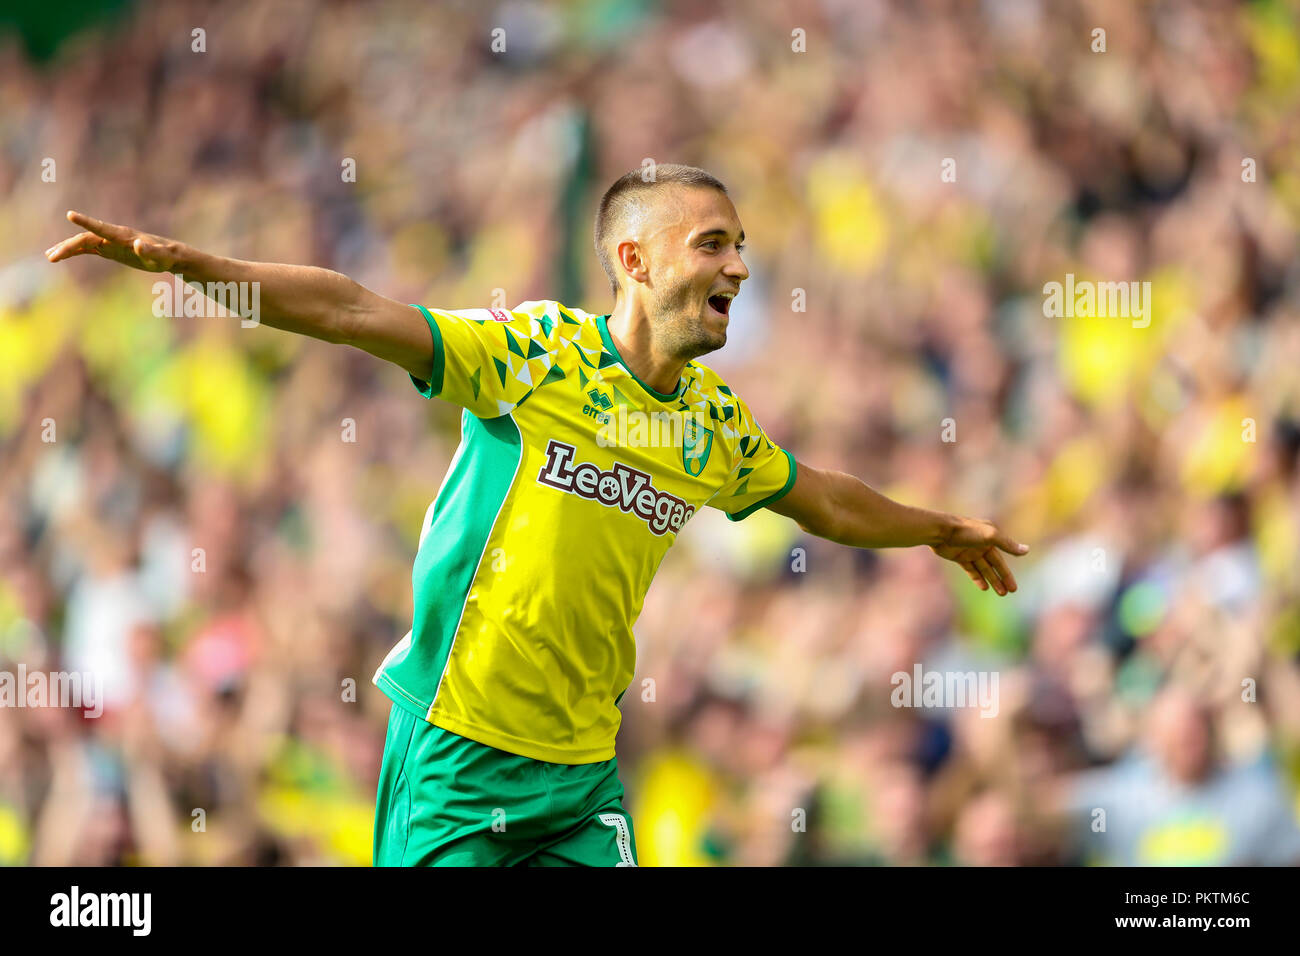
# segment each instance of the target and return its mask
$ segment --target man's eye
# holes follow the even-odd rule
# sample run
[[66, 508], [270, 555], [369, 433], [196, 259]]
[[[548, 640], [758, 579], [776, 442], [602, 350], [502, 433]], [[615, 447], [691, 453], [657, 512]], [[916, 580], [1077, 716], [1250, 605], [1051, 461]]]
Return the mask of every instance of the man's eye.
[[702, 245], [706, 247], [717, 247], [717, 240], [706, 240]]
[[738, 253], [743, 252], [746, 247], [745, 243], [738, 243], [736, 247]]

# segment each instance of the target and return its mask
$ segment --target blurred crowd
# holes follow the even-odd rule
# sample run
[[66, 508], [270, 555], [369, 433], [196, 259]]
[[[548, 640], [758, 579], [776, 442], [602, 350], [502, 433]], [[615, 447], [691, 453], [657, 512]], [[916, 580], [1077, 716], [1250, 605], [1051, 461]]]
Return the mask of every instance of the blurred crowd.
[[[362, 353], [220, 318], [156, 318], [150, 277], [89, 258], [51, 267], [39, 251], [70, 234], [69, 207], [235, 257], [330, 266], [393, 298], [455, 309], [550, 298], [599, 314], [612, 306], [589, 236], [596, 199], [612, 180], [648, 160], [701, 165], [727, 183], [747, 234], [749, 279], [734, 304], [729, 346], [710, 358], [776, 441], [807, 463], [845, 470], [904, 502], [996, 519], [1033, 550], [1013, 564], [1021, 589], [1006, 599], [982, 592], [927, 550], [860, 552], [811, 538], [769, 511], [735, 524], [705, 508], [666, 557], [638, 624], [638, 676], [624, 698], [618, 757], [642, 865], [1300, 864], [1300, 278], [1294, 241], [1300, 214], [1300, 14], [1284, 2], [800, 2], [496, 4], [286, 2], [129, 4], [38, 56], [15, 29], [0, 34], [0, 670], [92, 672], [102, 678], [102, 716], [66, 707], [0, 707], [0, 862], [11, 864], [366, 864], [388, 704], [369, 677], [411, 622], [410, 570], [422, 521], [457, 444], [458, 409], [420, 399], [403, 373]], [[1045, 315], [1043, 285], [1076, 278], [1150, 283], [1151, 321]], [[970, 707], [897, 707], [896, 675], [923, 671], [996, 675], [996, 714]]]

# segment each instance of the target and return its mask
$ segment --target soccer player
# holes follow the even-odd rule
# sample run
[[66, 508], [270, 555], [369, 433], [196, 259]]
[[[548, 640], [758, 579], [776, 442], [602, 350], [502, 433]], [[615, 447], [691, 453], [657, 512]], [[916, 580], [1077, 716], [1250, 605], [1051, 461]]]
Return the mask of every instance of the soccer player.
[[849, 475], [800, 464], [761, 429], [743, 400], [697, 358], [726, 344], [730, 303], [749, 274], [741, 255], [744, 232], [723, 183], [697, 167], [659, 165], [651, 183], [638, 170], [617, 180], [602, 197], [595, 222], [595, 246], [615, 297], [611, 313], [596, 315], [549, 300], [524, 302], [513, 309], [450, 311], [398, 304], [328, 269], [222, 259], [178, 242], [69, 212], [68, 219], [87, 230], [46, 250], [51, 263], [89, 252], [146, 271], [171, 271], [198, 282], [257, 282], [262, 324], [360, 348], [405, 369], [421, 394], [461, 405], [461, 444], [426, 518], [413, 569], [413, 628], [380, 665], [373, 682], [393, 701], [377, 797], [374, 852], [375, 865], [635, 865], [638, 857], [614, 754], [620, 699], [635, 675], [633, 626], [659, 562], [685, 523], [706, 504], [739, 521], [762, 507], [792, 518], [805, 531], [848, 546], [874, 548], [928, 545], [941, 557], [958, 563], [980, 588], [1004, 595], [1017, 585], [1002, 555], [1028, 551], [989, 522], [898, 504]]

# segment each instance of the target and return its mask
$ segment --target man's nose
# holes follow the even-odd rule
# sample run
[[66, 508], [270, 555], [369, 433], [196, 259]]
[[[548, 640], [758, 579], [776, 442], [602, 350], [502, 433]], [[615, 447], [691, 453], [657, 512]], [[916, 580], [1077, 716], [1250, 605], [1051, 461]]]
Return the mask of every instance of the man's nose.
[[733, 250], [733, 254], [728, 260], [724, 273], [729, 276], [742, 281], [748, 278], [750, 274], [739, 252]]

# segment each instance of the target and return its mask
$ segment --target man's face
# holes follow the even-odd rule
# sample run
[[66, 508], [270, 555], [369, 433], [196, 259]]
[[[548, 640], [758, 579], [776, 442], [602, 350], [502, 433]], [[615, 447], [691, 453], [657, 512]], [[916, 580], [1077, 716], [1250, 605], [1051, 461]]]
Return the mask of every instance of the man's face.
[[749, 274], [740, 256], [744, 235], [734, 206], [726, 196], [711, 188], [673, 185], [660, 192], [647, 214], [638, 241], [648, 274], [648, 280], [631, 286], [651, 320], [659, 349], [688, 360], [723, 347], [732, 298]]

